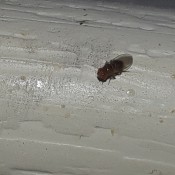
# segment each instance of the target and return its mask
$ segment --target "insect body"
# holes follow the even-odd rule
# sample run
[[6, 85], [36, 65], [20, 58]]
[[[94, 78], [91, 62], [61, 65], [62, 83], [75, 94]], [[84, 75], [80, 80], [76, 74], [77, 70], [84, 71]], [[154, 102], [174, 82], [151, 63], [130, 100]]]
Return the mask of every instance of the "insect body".
[[120, 55], [110, 61], [105, 63], [105, 65], [101, 68], [98, 69], [97, 74], [97, 78], [99, 81], [106, 82], [109, 78], [109, 83], [111, 79], [115, 79], [115, 76], [118, 75], [119, 75], [124, 71], [128, 70], [131, 66], [133, 62], [133, 59], [131, 55], [127, 54], [124, 54]]

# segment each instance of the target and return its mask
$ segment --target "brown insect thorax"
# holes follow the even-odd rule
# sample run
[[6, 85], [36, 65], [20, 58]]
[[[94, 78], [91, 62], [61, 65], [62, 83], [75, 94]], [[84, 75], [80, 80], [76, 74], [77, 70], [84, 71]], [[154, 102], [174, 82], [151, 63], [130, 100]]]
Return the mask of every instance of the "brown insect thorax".
[[111, 60], [110, 62], [106, 62], [104, 66], [103, 67], [98, 69], [97, 76], [98, 80], [104, 82], [106, 82], [109, 78], [109, 80], [111, 79], [115, 79], [116, 74], [117, 75], [120, 75], [122, 73], [123, 69], [123, 62], [118, 60]]

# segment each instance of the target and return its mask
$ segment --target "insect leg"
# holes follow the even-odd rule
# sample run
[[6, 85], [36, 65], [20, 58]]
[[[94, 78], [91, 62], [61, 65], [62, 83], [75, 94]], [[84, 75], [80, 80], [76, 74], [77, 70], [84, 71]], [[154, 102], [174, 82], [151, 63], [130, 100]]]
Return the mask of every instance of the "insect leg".
[[111, 76], [109, 79], [108, 86], [111, 80], [112, 79], [116, 79], [115, 76]]
[[109, 64], [108, 60], [107, 62], [106, 60], [105, 65]]

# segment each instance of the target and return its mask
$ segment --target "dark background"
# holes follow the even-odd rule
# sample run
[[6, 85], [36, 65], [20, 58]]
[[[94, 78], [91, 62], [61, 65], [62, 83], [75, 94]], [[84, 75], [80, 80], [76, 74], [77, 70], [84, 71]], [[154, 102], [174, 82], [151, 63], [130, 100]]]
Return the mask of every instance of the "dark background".
[[116, 2], [134, 5], [134, 4], [137, 5], [149, 6], [153, 7], [164, 8], [174, 8], [175, 10], [175, 0], [104, 0], [104, 2]]

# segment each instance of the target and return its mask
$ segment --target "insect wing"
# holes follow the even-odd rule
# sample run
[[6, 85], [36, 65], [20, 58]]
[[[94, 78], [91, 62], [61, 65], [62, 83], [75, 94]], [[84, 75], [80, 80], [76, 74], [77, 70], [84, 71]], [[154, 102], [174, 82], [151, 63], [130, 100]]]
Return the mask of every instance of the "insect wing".
[[113, 59], [118, 60], [123, 62], [123, 71], [125, 71], [129, 69], [133, 63], [133, 57], [129, 54], [122, 54]]

